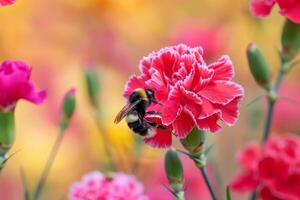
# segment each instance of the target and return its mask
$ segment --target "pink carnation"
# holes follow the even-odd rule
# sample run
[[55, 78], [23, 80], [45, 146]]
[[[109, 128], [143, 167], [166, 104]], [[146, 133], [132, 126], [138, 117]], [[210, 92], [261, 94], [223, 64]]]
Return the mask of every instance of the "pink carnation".
[[300, 199], [300, 138], [291, 135], [284, 138], [272, 138], [268, 140], [266, 144], [262, 147], [256, 144], [251, 144], [242, 149], [238, 155], [238, 160], [243, 169], [243, 171], [234, 178], [230, 184], [231, 188], [235, 191], [240, 192], [249, 192], [257, 189], [260, 197], [264, 200], [293, 200]]
[[13, 2], [14, 4], [16, 0], [0, 0], [0, 6], [4, 6], [13, 4]]
[[271, 11], [274, 5], [277, 3], [280, 9], [280, 13], [288, 18], [292, 21], [296, 23], [300, 23], [300, 0], [251, 0], [251, 9], [250, 7], [251, 13], [255, 16], [260, 17], [264, 17], [270, 14]]
[[204, 130], [215, 132], [219, 131], [221, 128], [218, 123], [219, 119], [227, 125], [231, 126], [237, 121], [239, 113], [239, 105], [244, 93], [242, 87], [232, 81], [234, 74], [232, 62], [228, 56], [222, 56], [217, 62], [207, 65], [202, 57], [203, 51], [201, 47], [196, 47], [192, 48], [186, 45], [181, 44], [176, 46], [167, 47], [152, 53], [142, 59], [140, 63], [141, 76], [133, 75], [126, 84], [124, 95], [127, 99], [136, 88], [145, 88], [155, 90], [155, 98], [162, 103], [163, 106], [159, 105], [152, 106], [147, 110], [154, 110], [162, 113], [161, 119], [161, 123], [169, 127], [169, 131], [159, 129], [153, 138], [147, 138], [146, 143], [151, 139], [151, 145], [161, 147], [170, 146], [172, 134], [180, 138], [186, 137], [194, 127]]
[[4, 61], [0, 66], [0, 111], [5, 112], [14, 110], [15, 107], [18, 100], [24, 99], [33, 103], [38, 104], [42, 103], [46, 96], [46, 91], [37, 92], [35, 88], [34, 83], [30, 80], [31, 70], [26, 64], [20, 61]]
[[133, 176], [129, 176], [125, 174], [121, 173], [117, 173], [111, 178], [105, 177], [102, 173], [98, 172], [91, 172], [83, 177], [81, 181], [74, 184], [70, 187], [70, 191], [69, 198], [71, 200], [127, 200], [149, 200], [144, 194], [144, 189], [142, 185]]

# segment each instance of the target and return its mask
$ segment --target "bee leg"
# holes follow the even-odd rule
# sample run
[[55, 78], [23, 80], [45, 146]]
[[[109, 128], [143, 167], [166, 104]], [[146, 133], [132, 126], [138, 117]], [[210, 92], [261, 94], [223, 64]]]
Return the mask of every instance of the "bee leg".
[[155, 115], [162, 115], [162, 113], [161, 112], [153, 111], [147, 111], [146, 114]]
[[167, 129], [167, 127], [163, 125], [157, 124], [156, 122], [148, 121], [146, 120], [145, 122], [150, 126], [155, 127], [153, 128], [157, 128], [163, 130]]

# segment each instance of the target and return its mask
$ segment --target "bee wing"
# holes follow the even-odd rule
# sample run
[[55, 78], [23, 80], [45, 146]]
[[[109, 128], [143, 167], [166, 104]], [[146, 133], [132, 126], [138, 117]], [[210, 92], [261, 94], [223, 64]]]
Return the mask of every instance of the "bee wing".
[[137, 105], [137, 104], [141, 102], [142, 99], [140, 99], [138, 100], [133, 103], [127, 103], [121, 110], [117, 115], [115, 118], [114, 123], [116, 123], [116, 124], [120, 122], [128, 113], [128, 112], [132, 110], [133, 107]]

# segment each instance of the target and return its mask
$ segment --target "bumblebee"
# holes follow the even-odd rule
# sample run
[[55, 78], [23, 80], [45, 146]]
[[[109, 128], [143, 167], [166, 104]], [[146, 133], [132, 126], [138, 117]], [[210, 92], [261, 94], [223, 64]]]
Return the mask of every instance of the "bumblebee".
[[149, 137], [153, 136], [154, 134], [152, 127], [153, 128], [166, 129], [166, 127], [162, 125], [160, 125], [154, 122], [146, 120], [145, 117], [146, 114], [161, 114], [154, 111], [150, 111], [146, 112], [146, 109], [152, 104], [150, 103], [161, 104], [155, 99], [154, 95], [154, 91], [150, 89], [138, 88], [133, 91], [129, 97], [128, 103], [125, 105], [117, 115], [114, 122], [119, 123], [122, 119], [126, 117], [126, 121], [128, 125], [128, 126], [133, 132], [142, 136]]

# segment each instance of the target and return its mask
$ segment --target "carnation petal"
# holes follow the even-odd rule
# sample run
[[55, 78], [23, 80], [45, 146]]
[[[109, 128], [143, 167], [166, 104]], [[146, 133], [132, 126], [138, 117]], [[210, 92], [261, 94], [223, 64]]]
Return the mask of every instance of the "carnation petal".
[[229, 57], [230, 56], [222, 56], [217, 62], [213, 63], [208, 66], [209, 69], [213, 69], [214, 71], [213, 81], [214, 80], [221, 80], [228, 81], [232, 80], [232, 79], [234, 75], [234, 71], [232, 62]]
[[220, 105], [225, 105], [227, 104], [237, 97], [242, 97], [244, 94], [243, 88], [239, 85], [235, 83], [227, 81], [217, 81], [215, 82], [210, 84], [201, 90], [198, 94], [199, 95], [204, 97], [213, 103], [222, 104]]
[[173, 134], [178, 137], [181, 138], [183, 138], [187, 136], [191, 131], [194, 127], [195, 125], [195, 121], [193, 117], [191, 112], [186, 109], [184, 109], [172, 124], [174, 132]]
[[260, 17], [264, 17], [270, 14], [272, 8], [275, 2], [274, 0], [251, 0], [251, 3], [250, 10], [253, 16]]
[[300, 2], [298, 2], [298, 4], [294, 6], [293, 6], [290, 8], [283, 11], [281, 11], [281, 14], [285, 16], [295, 23], [299, 24], [300, 22]]
[[276, 191], [276, 196], [281, 196], [285, 198], [286, 199], [290, 199], [295, 200], [300, 198], [300, 172], [296, 172], [288, 176], [287, 180], [283, 181], [281, 181], [275, 182], [278, 184], [274, 184], [270, 186], [273, 190], [275, 194]]
[[244, 167], [244, 168], [249, 170], [254, 169], [257, 167], [257, 164], [261, 154], [260, 150], [260, 146], [256, 143], [251, 143], [247, 145], [247, 146], [240, 150], [238, 154], [237, 155], [237, 160], [239, 161], [240, 165]]
[[231, 187], [234, 191], [241, 192], [248, 192], [253, 190], [257, 187], [259, 183], [257, 179], [256, 180], [255, 175], [253, 171], [244, 171], [239, 174], [233, 179], [229, 185], [230, 185], [230, 189]]
[[282, 200], [282, 198], [277, 198], [279, 197], [274, 196], [268, 187], [263, 187], [260, 191], [259, 193], [260, 197], [264, 200]]
[[217, 124], [218, 118], [219, 120], [218, 113], [217, 115], [216, 113], [212, 115], [205, 118], [200, 119], [196, 119], [197, 125], [197, 126], [199, 129], [209, 131], [214, 133], [219, 131], [222, 128]]
[[13, 4], [13, 2], [14, 4], [16, 0], [0, 0], [0, 6], [4, 6]]
[[151, 68], [150, 71], [151, 75], [151, 79], [150, 79], [145, 82], [146, 88], [150, 88], [155, 91], [155, 96], [157, 100], [162, 101], [160, 100], [164, 100], [167, 98], [168, 94], [167, 87], [168, 89], [168, 84], [164, 79], [164, 78], [160, 73], [159, 71], [153, 68]]
[[33, 103], [38, 104], [42, 103], [46, 97], [46, 91], [36, 92], [35, 85], [30, 79], [31, 72], [31, 68], [23, 62], [19, 61], [8, 61], [3, 62], [0, 66], [0, 91], [6, 91], [0, 93], [0, 109], [7, 110], [13, 110], [18, 100], [25, 99]]
[[288, 173], [289, 168], [288, 163], [287, 163], [282, 159], [275, 157], [270, 156], [266, 156], [259, 162], [258, 167], [258, 174], [260, 178], [266, 180], [264, 181], [272, 182], [277, 179], [285, 178]]
[[144, 142], [149, 145], [153, 147], [164, 148], [170, 147], [172, 143], [172, 134], [170, 130], [168, 130], [156, 129], [155, 132], [156, 132], [154, 136], [152, 137], [148, 137], [144, 138]]
[[201, 109], [202, 101], [200, 97], [195, 93], [187, 90], [182, 86], [184, 85], [178, 85], [178, 87], [174, 87], [178, 89], [180, 93], [180, 97], [179, 97], [182, 104], [186, 108], [190, 111], [191, 111], [194, 116], [197, 117], [201, 113]]
[[134, 75], [130, 77], [125, 86], [123, 96], [127, 98], [128, 98], [135, 89], [140, 88], [145, 88], [145, 84], [142, 78], [135, 75]]
[[236, 98], [226, 105], [222, 106], [221, 105], [215, 106], [222, 112], [219, 112], [220, 119], [224, 122], [229, 126], [232, 126], [238, 120], [239, 110], [239, 105], [242, 98], [243, 97], [238, 97]]
[[33, 103], [38, 104], [42, 104], [45, 99], [47, 95], [47, 92], [45, 90], [37, 92], [35, 90], [34, 84], [31, 82], [27, 82], [29, 83], [24, 83], [20, 88], [19, 98], [23, 98]]
[[[168, 129], [164, 129], [154, 128], [151, 130], [155, 131], [155, 135], [152, 137], [145, 137], [144, 140], [145, 143], [148, 144], [153, 147], [164, 148], [171, 146], [172, 142], [172, 134], [170, 128], [171, 127], [165, 127]], [[162, 124], [161, 117], [156, 115], [146, 115], [146, 119], [150, 121], [155, 122], [158, 124]]]

